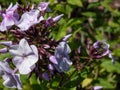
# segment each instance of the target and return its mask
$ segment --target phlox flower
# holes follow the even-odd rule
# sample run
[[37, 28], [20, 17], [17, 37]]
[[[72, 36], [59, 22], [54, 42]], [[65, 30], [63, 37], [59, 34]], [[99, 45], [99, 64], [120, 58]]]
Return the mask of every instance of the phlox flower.
[[19, 45], [13, 45], [11, 46], [9, 51], [11, 55], [15, 56], [14, 57], [12, 61], [13, 63], [18, 69], [21, 75], [22, 74], [28, 74], [29, 73], [35, 68], [35, 64], [38, 60], [38, 51], [36, 46], [34, 45], [30, 45], [30, 47], [28, 43], [25, 39], [21, 39], [23, 40], [20, 40]]
[[26, 31], [27, 30], [32, 26], [38, 23], [40, 23], [40, 21], [42, 21], [44, 19], [43, 16], [41, 16], [38, 18], [40, 11], [38, 10], [30, 10], [28, 13], [28, 11], [24, 13], [21, 17], [21, 18], [17, 23], [16, 25], [20, 28], [21, 31]]
[[18, 20], [19, 16], [17, 12], [15, 12], [18, 7], [18, 4], [17, 3], [13, 6], [12, 2], [6, 10], [5, 13], [1, 13], [3, 18], [2, 22], [0, 24], [0, 31], [5, 31], [12, 27]]
[[10, 68], [8, 63], [4, 60], [2, 61], [0, 61], [0, 74], [4, 80], [3, 85], [10, 88], [15, 88], [22, 89], [22, 85], [20, 79], [20, 75], [19, 74], [15, 74], [14, 72], [15, 71]]
[[65, 72], [69, 70], [71, 65], [72, 65], [72, 61], [69, 59], [69, 55], [68, 55], [71, 51], [71, 50], [67, 43], [65, 42], [60, 42], [58, 46], [56, 47], [54, 56], [50, 56], [50, 60], [54, 65], [58, 72]]

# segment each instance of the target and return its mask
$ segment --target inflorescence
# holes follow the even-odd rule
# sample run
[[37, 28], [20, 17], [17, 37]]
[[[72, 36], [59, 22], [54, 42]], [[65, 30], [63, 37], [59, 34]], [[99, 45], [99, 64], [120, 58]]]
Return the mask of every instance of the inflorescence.
[[[51, 12], [51, 10], [48, 6], [50, 2], [41, 2], [36, 8], [34, 4], [32, 6], [28, 5], [27, 7], [22, 7], [17, 3], [13, 6], [12, 2], [6, 10], [2, 10], [2, 8], [0, 8], [0, 15], [2, 18], [2, 20], [0, 24], [0, 31], [3, 35], [7, 35], [4, 37], [0, 37], [1, 41], [0, 43], [4, 48], [0, 49], [0, 54], [10, 53], [11, 57], [6, 57], [4, 60], [0, 61], [0, 74], [4, 80], [3, 85], [10, 88], [15, 88], [22, 89], [22, 83], [20, 79], [20, 75], [28, 75], [28, 78], [30, 78], [32, 74], [35, 74], [36, 78], [43, 79], [47, 80], [48, 81], [57, 73], [64, 73], [70, 69], [70, 66], [74, 64], [72, 60], [75, 59], [75, 56], [71, 57], [68, 57], [71, 55], [69, 55], [72, 51], [68, 43], [69, 38], [72, 37], [72, 34], [69, 34], [63, 37], [61, 40], [57, 41], [53, 39], [49, 36], [52, 31], [50, 28], [55, 26], [58, 21], [63, 17], [63, 14], [60, 15], [55, 17], [48, 17], [48, 19], [43, 18], [47, 12]], [[98, 41], [93, 44], [94, 45], [89, 45], [87, 48], [88, 53], [90, 58], [97, 59], [99, 59], [105, 56], [109, 55], [110, 58], [112, 58], [112, 62], [114, 62], [113, 58], [109, 49], [109, 44], [108, 44], [104, 41]], [[79, 56], [80, 51], [81, 53], [81, 49], [79, 46], [77, 53], [78, 59], [80, 59]], [[9, 35], [13, 35], [10, 38]], [[12, 63], [12, 68], [11, 66]]]

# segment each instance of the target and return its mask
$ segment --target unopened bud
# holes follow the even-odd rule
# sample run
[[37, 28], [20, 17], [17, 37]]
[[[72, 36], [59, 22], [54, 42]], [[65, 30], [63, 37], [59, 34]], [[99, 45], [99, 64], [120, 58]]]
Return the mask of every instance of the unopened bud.
[[61, 14], [61, 15], [54, 17], [53, 20], [54, 22], [58, 22], [63, 16], [65, 14]]
[[12, 45], [12, 41], [3, 41], [5, 42], [0, 42], [0, 44], [5, 46], [10, 47]]

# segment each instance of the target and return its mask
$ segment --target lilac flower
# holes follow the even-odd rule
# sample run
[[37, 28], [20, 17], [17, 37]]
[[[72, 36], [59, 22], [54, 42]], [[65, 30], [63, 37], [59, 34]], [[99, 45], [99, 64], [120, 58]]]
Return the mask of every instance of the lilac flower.
[[5, 81], [3, 83], [4, 86], [11, 88], [15, 88], [22, 89], [22, 85], [20, 79], [20, 75], [19, 74], [15, 74], [14, 72], [15, 71], [10, 68], [8, 63], [4, 60], [2, 61], [0, 61], [0, 75], [2, 75], [2, 77]]
[[49, 3], [50, 2], [42, 2], [38, 5], [38, 9], [42, 12], [46, 11], [47, 9], [48, 12], [52, 10], [48, 7]]
[[11, 46], [9, 51], [11, 55], [12, 54], [14, 56], [13, 60], [13, 64], [17, 67], [21, 75], [22, 74], [27, 74], [31, 72], [35, 67], [35, 64], [38, 60], [38, 51], [36, 46], [35, 45], [31, 45], [29, 46], [28, 42], [24, 39], [22, 39], [19, 43], [19, 45], [13, 45]]
[[17, 22], [18, 18], [18, 14], [14, 12], [16, 11], [15, 10], [19, 7], [18, 6], [17, 2], [12, 8], [12, 3], [11, 3], [8, 8], [9, 9], [6, 9], [5, 13], [2, 13], [3, 19], [1, 23], [0, 24], [0, 31], [5, 31], [11, 27], [13, 26], [11, 25], [13, 25]]
[[20, 20], [18, 21], [17, 26], [21, 29], [19, 30], [26, 31], [27, 30], [32, 26], [38, 23], [40, 23], [40, 21], [42, 21], [44, 19], [43, 16], [41, 16], [38, 18], [40, 12], [38, 11], [40, 10], [32, 10], [28, 12], [26, 12], [22, 15]]
[[[72, 62], [70, 60], [68, 55], [71, 51], [71, 50], [67, 43], [65, 42], [60, 42], [58, 46], [56, 47], [55, 51], [55, 55], [50, 57], [51, 59], [50, 61], [52, 61], [54, 65], [58, 72], [64, 72], [68, 71], [70, 67], [72, 64]], [[57, 60], [57, 64], [56, 62]], [[51, 57], [52, 57], [53, 58], [51, 58]], [[54, 63], [54, 61], [55, 61], [55, 62]]]
[[89, 47], [89, 51], [90, 55], [94, 58], [97, 58], [98, 59], [108, 55], [112, 60], [112, 61], [114, 64], [114, 60], [111, 54], [111, 51], [109, 49], [110, 45], [106, 43], [107, 42], [103, 40], [102, 42], [100, 41], [95, 42], [92, 47]]

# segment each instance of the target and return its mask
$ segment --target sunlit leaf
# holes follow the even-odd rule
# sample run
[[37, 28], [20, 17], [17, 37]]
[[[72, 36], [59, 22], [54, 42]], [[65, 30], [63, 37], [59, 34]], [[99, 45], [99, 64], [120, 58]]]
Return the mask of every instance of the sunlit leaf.
[[68, 3], [72, 5], [76, 5], [82, 7], [83, 6], [82, 1], [83, 0], [67, 0]]
[[82, 82], [82, 87], [86, 87], [87, 86], [91, 83], [93, 79], [91, 78], [85, 78]]

